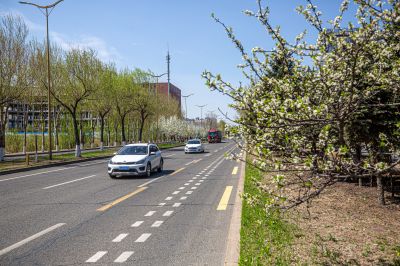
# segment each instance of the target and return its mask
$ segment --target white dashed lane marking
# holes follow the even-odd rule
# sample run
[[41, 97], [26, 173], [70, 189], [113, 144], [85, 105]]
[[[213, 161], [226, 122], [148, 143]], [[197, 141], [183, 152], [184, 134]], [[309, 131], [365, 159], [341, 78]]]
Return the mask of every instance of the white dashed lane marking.
[[180, 200], [186, 200], [187, 199], [186, 195], [185, 197], [181, 197]]
[[100, 251], [98, 252], [87, 260], [86, 262], [91, 263], [97, 262], [100, 259], [106, 254], [107, 254], [107, 251]]
[[172, 197], [168, 197], [164, 200], [168, 200], [167, 201], [172, 199]]
[[178, 207], [182, 204], [180, 203], [175, 203], [174, 202], [173, 207]]
[[124, 233], [117, 236], [117, 237], [112, 240], [112, 242], [120, 242], [127, 236], [129, 235], [126, 233]]
[[126, 251], [122, 253], [118, 258], [113, 261], [117, 263], [122, 263], [127, 261], [129, 258], [134, 252], [132, 251]]
[[197, 187], [191, 187], [192, 191], [193, 190], [197, 189]]
[[179, 190], [181, 190], [185, 189], [185, 187], [180, 187]]
[[167, 211], [162, 215], [165, 216], [169, 216], [174, 212], [172, 211]]
[[202, 184], [200, 183], [196, 183], [197, 184], [194, 184], [198, 186]]
[[160, 225], [164, 222], [162, 221], [156, 221], [150, 226], [153, 227], [160, 227]]
[[136, 221], [135, 223], [130, 226], [132, 227], [138, 227], [145, 221]]
[[187, 191], [186, 194], [188, 195], [192, 194], [193, 191]]
[[181, 192], [179, 191], [175, 191], [171, 194], [175, 195]]
[[150, 233], [145, 233], [141, 235], [135, 242], [141, 243], [146, 241], [151, 235]]
[[159, 203], [158, 206], [161, 207], [165, 205], [167, 203]]
[[146, 216], [151, 216], [157, 211], [149, 211], [149, 212], [144, 215]]

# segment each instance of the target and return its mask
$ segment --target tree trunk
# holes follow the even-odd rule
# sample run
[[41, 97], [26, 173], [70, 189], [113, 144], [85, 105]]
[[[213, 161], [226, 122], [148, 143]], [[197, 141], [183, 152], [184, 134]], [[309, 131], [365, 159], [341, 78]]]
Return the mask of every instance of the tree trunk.
[[103, 145], [104, 141], [104, 116], [100, 116], [100, 150], [103, 150], [104, 149]]
[[44, 149], [45, 143], [45, 133], [44, 135], [45, 129], [45, 124], [44, 115], [43, 106], [42, 104], [41, 111], [41, 116], [42, 132], [42, 138], [41, 142], [42, 142], [41, 152], [44, 152], [45, 148]]
[[381, 205], [385, 205], [384, 189], [382, 177], [380, 175], [378, 176], [377, 177], [377, 189], [378, 199], [378, 203]]
[[54, 117], [54, 124], [55, 140], [55, 147], [56, 151], [59, 151], [59, 134], [58, 130], [59, 126], [59, 115], [58, 111], [56, 107], [55, 106], [53, 111]]
[[115, 137], [114, 140], [114, 146], [117, 146], [117, 142], [118, 130], [118, 126], [116, 122], [114, 122]]
[[5, 142], [6, 144], [5, 137], [5, 133], [7, 117], [7, 111], [4, 112], [3, 108], [4, 107], [0, 106], [0, 161], [4, 161], [5, 149]]
[[28, 117], [28, 107], [25, 103], [24, 105], [24, 110], [23, 108], [24, 113], [23, 120], [24, 139], [23, 148], [23, 154], [26, 154], [27, 150], [27, 133]]
[[84, 138], [83, 126], [83, 122], [82, 113], [80, 113], [80, 125], [79, 123], [80, 129], [80, 147], [82, 151], [84, 148], [85, 141]]
[[125, 127], [125, 115], [121, 116], [121, 138], [123, 139], [121, 139], [123, 147], [125, 145], [126, 145]]
[[75, 147], [76, 145], [75, 153], [75, 157], [81, 157], [80, 141], [80, 137], [78, 123], [75, 112], [72, 116], [74, 129]]

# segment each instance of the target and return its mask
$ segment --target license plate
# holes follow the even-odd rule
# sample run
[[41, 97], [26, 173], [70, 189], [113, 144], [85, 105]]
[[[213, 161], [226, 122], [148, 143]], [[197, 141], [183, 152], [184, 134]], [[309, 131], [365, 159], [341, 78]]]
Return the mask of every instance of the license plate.
[[122, 170], [129, 170], [129, 167], [127, 166], [120, 166], [119, 169]]

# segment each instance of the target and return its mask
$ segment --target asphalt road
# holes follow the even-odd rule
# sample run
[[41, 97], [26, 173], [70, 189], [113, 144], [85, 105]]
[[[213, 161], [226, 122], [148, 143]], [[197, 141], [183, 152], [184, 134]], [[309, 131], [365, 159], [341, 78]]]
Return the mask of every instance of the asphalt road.
[[0, 265], [76, 265], [85, 264], [106, 265], [121, 263], [129, 265], [223, 265], [227, 246], [228, 232], [240, 170], [240, 163], [225, 158], [224, 153], [235, 151], [234, 143], [206, 144], [206, 154], [184, 154], [182, 147], [163, 151], [164, 161], [164, 173], [154, 174], [149, 178], [139, 177], [128, 177], [117, 179], [109, 179], [106, 170], [106, 160], [96, 161], [0, 176]]

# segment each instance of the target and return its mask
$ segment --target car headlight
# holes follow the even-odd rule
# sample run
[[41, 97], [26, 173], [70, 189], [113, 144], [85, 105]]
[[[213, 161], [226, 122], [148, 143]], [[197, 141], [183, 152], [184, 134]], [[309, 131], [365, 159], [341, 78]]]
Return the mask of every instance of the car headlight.
[[136, 162], [136, 164], [143, 164], [144, 163], [146, 159], [142, 159], [142, 160]]

